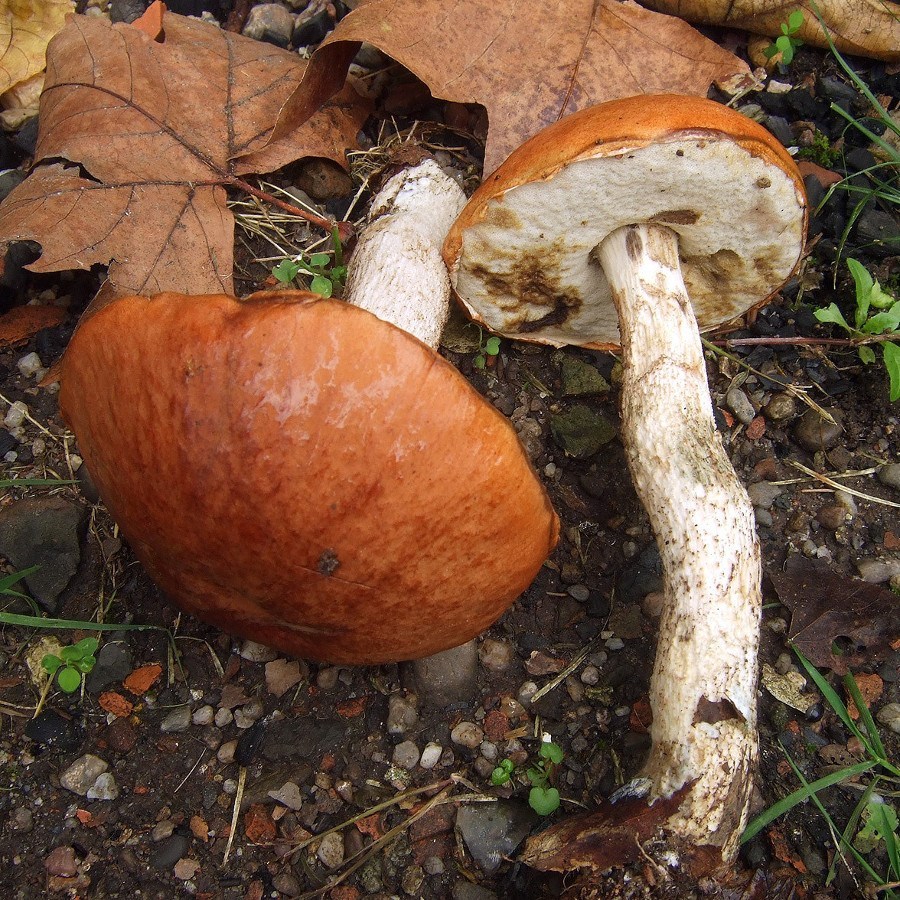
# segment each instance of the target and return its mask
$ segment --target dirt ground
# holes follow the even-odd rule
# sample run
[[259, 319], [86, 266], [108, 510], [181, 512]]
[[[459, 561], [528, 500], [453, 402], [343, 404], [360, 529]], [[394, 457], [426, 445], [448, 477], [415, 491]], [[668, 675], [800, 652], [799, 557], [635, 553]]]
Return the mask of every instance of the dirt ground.
[[[636, 773], [648, 746], [647, 699], [661, 584], [654, 538], [630, 483], [617, 429], [619, 396], [615, 356], [574, 348], [555, 350], [506, 341], [484, 369], [475, 367], [477, 339], [460, 321], [449, 331], [441, 351], [515, 426], [563, 524], [560, 542], [530, 587], [480, 641], [474, 686], [464, 700], [447, 704], [415, 697], [405, 666], [337, 667], [280, 658], [180, 614], [148, 579], [78, 467], [78, 445], [60, 418], [54, 389], [20, 361], [36, 352], [41, 368], [55, 366], [97, 281], [95, 275], [26, 276], [4, 289], [5, 309], [36, 297], [63, 302], [64, 320], [0, 351], [0, 397], [4, 415], [23, 402], [28, 414], [3, 446], [0, 478], [76, 478], [60, 487], [6, 487], [0, 502], [2, 537], [40, 519], [47, 530], [21, 539], [48, 570], [46, 583], [25, 582], [45, 613], [59, 619], [107, 622], [97, 664], [80, 692], [41, 691], [27, 664], [49, 651], [39, 642], [52, 636], [67, 644], [92, 634], [83, 628], [53, 631], [6, 625], [0, 633], [0, 869], [12, 896], [257, 898], [298, 897], [532, 898], [559, 895], [576, 880], [534, 872], [515, 860], [523, 836], [598, 801]], [[760, 662], [783, 674], [798, 665], [787, 644], [802, 619], [811, 648], [838, 647], [870, 688], [873, 714], [900, 700], [895, 606], [884, 603], [900, 569], [900, 489], [878, 471], [900, 460], [900, 426], [883, 365], [862, 366], [853, 349], [804, 344], [803, 338], [828, 336], [811, 311], [835, 301], [849, 314], [853, 286], [835, 251], [848, 209], [838, 197], [813, 223], [819, 237], [799, 278], [742, 330], [712, 338], [706, 364], [724, 446], [755, 502], [765, 571], [778, 577], [789, 558], [805, 563], [827, 586], [824, 611], [766, 576]], [[858, 869], [836, 865], [836, 878], [826, 884], [836, 845], [823, 816], [807, 802], [745, 844], [740, 861], [745, 880], [719, 887], [655, 869], [647, 860], [591, 881], [596, 896], [870, 896]], [[760, 757], [756, 812], [798, 787], [786, 751], [809, 780], [861, 758], [849, 731], [821, 700], [802, 713], [760, 687]], [[501, 759], [532, 763], [544, 731], [564, 750], [554, 780], [563, 799], [561, 809], [543, 820], [528, 810], [524, 780], [496, 788], [490, 774]], [[822, 80], [842, 78], [827, 53], [804, 48], [793, 67], [777, 78], [818, 101], [822, 127], [840, 133], [823, 98]], [[898, 287], [898, 247], [851, 235], [843, 254], [855, 256], [889, 289]], [[474, 836], [460, 827], [459, 811], [483, 808], [485, 795], [511, 800], [496, 837]], [[821, 800], [842, 829], [860, 795], [858, 784], [823, 791]], [[881, 64], [857, 63], [892, 109], [900, 98], [899, 77]], [[268, 269], [252, 261], [253, 237], [243, 235], [241, 291], [260, 287]], [[874, 595], [830, 631], [825, 611], [850, 607], [862, 574]], [[793, 337], [786, 343], [723, 346], [726, 338]], [[881, 726], [888, 757], [900, 764], [900, 735]], [[789, 109], [787, 123], [802, 145], [804, 116]], [[5, 613], [32, 614], [28, 604], [6, 595]], [[460, 722], [480, 729], [481, 739], [458, 742]], [[839, 424], [831, 430], [807, 401], [829, 410]], [[875, 848], [867, 858], [875, 870], [886, 871], [884, 851]], [[224, 862], [238, 789], [244, 796]], [[350, 191], [323, 204], [333, 213], [353, 195]], [[27, 567], [6, 550], [6, 573]], [[558, 681], [533, 705], [528, 692]]]

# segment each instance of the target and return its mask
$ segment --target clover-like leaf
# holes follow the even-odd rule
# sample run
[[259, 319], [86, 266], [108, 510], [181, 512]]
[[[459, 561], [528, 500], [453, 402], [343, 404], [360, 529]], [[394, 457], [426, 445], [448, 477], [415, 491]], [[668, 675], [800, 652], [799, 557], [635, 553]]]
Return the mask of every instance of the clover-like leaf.
[[529, 804], [534, 811], [539, 815], [544, 816], [548, 815], [555, 811], [560, 805], [560, 796], [558, 790], [552, 787], [533, 787], [529, 793]]
[[67, 693], [73, 693], [78, 690], [82, 682], [82, 674], [75, 668], [66, 666], [58, 670], [57, 679], [60, 688]]

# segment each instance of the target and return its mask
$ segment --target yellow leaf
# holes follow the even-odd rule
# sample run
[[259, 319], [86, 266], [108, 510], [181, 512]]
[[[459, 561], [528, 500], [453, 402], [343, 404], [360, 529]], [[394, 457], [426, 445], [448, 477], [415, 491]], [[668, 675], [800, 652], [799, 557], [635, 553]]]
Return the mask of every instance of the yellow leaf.
[[0, 0], [0, 94], [44, 70], [46, 47], [50, 40], [64, 25], [66, 15], [76, 10], [74, 0]]

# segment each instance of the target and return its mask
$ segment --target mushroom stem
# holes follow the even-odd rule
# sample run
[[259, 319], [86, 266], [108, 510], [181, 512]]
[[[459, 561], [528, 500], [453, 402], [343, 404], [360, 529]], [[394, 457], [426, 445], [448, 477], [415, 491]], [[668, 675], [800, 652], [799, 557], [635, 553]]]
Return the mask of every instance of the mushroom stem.
[[622, 434], [635, 487], [652, 523], [662, 559], [665, 599], [650, 690], [652, 751], [641, 775], [650, 781], [650, 800], [666, 796], [691, 783], [687, 797], [666, 828], [694, 844], [719, 846], [725, 862], [734, 858], [747, 815], [752, 773], [756, 757], [756, 700], [758, 632], [761, 603], [759, 550], [751, 502], [729, 461], [715, 427], [698, 327], [680, 271], [677, 233], [660, 225], [634, 225], [616, 229], [593, 251], [606, 273], [619, 317], [624, 366], [622, 394]]
[[349, 262], [345, 300], [406, 331], [436, 350], [449, 312], [450, 281], [441, 253], [442, 244], [450, 228], [465, 204], [466, 198], [460, 186], [431, 159], [426, 160], [391, 177], [375, 197], [369, 215], [369, 221]]

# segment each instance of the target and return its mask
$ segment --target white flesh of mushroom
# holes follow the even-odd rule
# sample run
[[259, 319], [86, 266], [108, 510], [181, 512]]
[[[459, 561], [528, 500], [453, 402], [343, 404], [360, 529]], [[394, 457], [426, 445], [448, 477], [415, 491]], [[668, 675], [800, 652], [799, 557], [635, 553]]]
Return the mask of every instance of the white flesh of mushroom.
[[436, 350], [449, 312], [450, 281], [440, 250], [446, 235], [465, 204], [466, 198], [460, 186], [432, 160], [426, 160], [391, 177], [375, 197], [369, 215], [369, 219], [348, 266], [345, 300], [406, 331]]
[[677, 234], [656, 224], [617, 228], [595, 251], [607, 277], [618, 313], [623, 348], [622, 435], [635, 488], [651, 520], [663, 562], [665, 600], [650, 691], [652, 750], [642, 774], [651, 781], [650, 798], [670, 795], [684, 785], [694, 782], [669, 829], [697, 844], [721, 846], [723, 858], [733, 858], [745, 822], [756, 751], [756, 704], [757, 654], [760, 608], [760, 557], [751, 502], [729, 461], [715, 427], [698, 327], [680, 270]]

